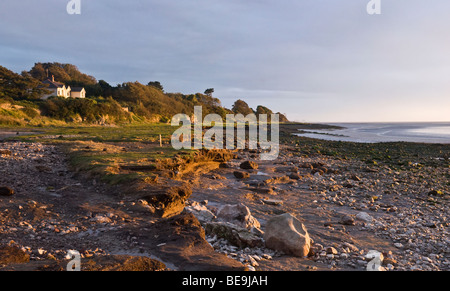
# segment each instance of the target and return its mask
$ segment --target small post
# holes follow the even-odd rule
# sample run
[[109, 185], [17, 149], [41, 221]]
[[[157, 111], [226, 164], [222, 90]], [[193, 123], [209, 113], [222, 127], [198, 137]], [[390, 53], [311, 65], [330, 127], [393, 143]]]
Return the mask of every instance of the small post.
[[160, 147], [162, 147], [162, 136], [160, 133], [159, 137]]

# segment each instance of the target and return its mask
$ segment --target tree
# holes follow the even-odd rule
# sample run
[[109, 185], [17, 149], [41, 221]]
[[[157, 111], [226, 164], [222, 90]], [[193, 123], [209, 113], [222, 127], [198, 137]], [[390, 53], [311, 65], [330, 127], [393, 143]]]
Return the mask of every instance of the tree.
[[78, 68], [74, 65], [70, 64], [64, 64], [55, 62], [53, 63], [36, 63], [32, 69], [29, 72], [32, 77], [38, 80], [43, 81], [47, 79], [53, 75], [56, 81], [63, 83], [74, 83], [85, 86], [89, 85], [93, 85], [97, 84], [97, 80], [93, 77], [80, 72]]
[[1, 66], [0, 67], [0, 97], [8, 97], [12, 98], [16, 100], [21, 99], [39, 99], [42, 95], [47, 92], [40, 82], [26, 74], [22, 73], [22, 75], [17, 74]]
[[236, 114], [241, 114], [245, 116], [255, 113], [253, 111], [248, 105], [245, 101], [241, 100], [237, 100], [234, 104], [232, 108], [232, 111]]
[[259, 105], [256, 110], [256, 114], [258, 115], [263, 114], [269, 115], [273, 114], [272, 110], [271, 110], [268, 108], [264, 106], [260, 105]]
[[214, 92], [214, 88], [210, 88], [205, 90], [204, 94], [210, 96], [208, 97], [212, 97], [212, 95]]
[[164, 89], [162, 85], [159, 81], [152, 81], [148, 83], [148, 86], [154, 87], [155, 88], [163, 92], [164, 92]]

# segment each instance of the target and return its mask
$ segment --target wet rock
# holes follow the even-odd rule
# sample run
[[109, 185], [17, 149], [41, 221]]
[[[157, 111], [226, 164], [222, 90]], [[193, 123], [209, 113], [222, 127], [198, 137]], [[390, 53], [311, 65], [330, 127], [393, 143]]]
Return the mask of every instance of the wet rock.
[[246, 172], [238, 171], [234, 171], [234, 173], [233, 173], [236, 178], [239, 179], [246, 179], [250, 177], [250, 174]]
[[311, 245], [311, 241], [305, 226], [296, 218], [290, 214], [286, 213], [275, 217], [269, 220], [267, 223], [264, 236], [266, 247], [272, 249], [281, 251], [288, 254], [300, 257], [305, 257], [308, 255]]
[[244, 162], [240, 164], [240, 168], [243, 169], [254, 170], [259, 168], [258, 164], [252, 161], [247, 161], [245, 162]]
[[0, 187], [0, 196], [7, 196], [5, 197], [13, 196], [15, 193], [16, 192], [12, 189], [8, 187]]
[[219, 208], [217, 212], [217, 218], [221, 221], [225, 222], [229, 222], [243, 228], [249, 229], [256, 228], [260, 228], [261, 226], [258, 220], [252, 216], [250, 211], [248, 207], [241, 203], [236, 205], [225, 205]]

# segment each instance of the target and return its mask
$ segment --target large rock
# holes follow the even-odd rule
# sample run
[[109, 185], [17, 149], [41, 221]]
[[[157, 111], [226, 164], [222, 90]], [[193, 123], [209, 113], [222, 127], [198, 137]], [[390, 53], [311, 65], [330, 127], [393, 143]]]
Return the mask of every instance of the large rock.
[[290, 255], [293, 255], [299, 257], [305, 257], [308, 255], [311, 245], [310, 238], [305, 226], [296, 218], [290, 214], [286, 213], [273, 218], [268, 221], [266, 227], [264, 237], [266, 247], [274, 250], [278, 250]]
[[183, 211], [185, 207], [185, 203], [192, 193], [191, 187], [186, 186], [180, 187], [173, 187], [165, 189], [157, 190], [150, 192], [148, 196], [143, 197], [143, 200], [147, 201], [149, 205], [153, 206], [156, 210], [156, 213], [163, 218], [173, 217], [179, 214]]
[[373, 221], [374, 220], [373, 217], [368, 214], [369, 213], [363, 212], [361, 212], [356, 215], [356, 219], [357, 219], [364, 222], [369, 223]]
[[217, 212], [217, 219], [224, 222], [228, 222], [236, 225], [245, 229], [260, 228], [261, 226], [258, 220], [253, 217], [248, 207], [241, 203], [236, 205], [225, 205], [219, 208]]
[[244, 162], [240, 164], [240, 168], [243, 169], [251, 170], [258, 169], [258, 164], [254, 162], [250, 161], [245, 161], [247, 162]]

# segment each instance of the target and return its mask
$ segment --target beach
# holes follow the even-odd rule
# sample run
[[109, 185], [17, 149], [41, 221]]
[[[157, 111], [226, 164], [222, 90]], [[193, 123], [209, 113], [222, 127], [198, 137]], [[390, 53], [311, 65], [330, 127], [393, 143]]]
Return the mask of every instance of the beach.
[[[109, 185], [69, 165], [67, 151], [59, 145], [43, 144], [37, 140], [32, 143], [9, 141], [1, 143], [2, 155], [0, 161], [2, 172], [0, 184], [14, 190], [14, 195], [0, 198], [1, 245], [10, 247], [23, 255], [25, 261], [2, 262], [2, 269], [38, 270], [43, 269], [63, 270], [67, 261], [65, 257], [67, 249], [79, 250], [82, 255], [82, 268], [112, 269], [111, 262], [133, 262], [140, 258], [152, 260], [163, 270], [242, 270], [279, 271], [330, 270], [366, 270], [372, 260], [369, 255], [372, 250], [382, 254], [381, 268], [388, 271], [417, 270], [450, 270], [449, 235], [449, 147], [445, 145], [426, 145], [402, 143], [384, 144], [346, 143], [311, 139], [283, 134], [280, 155], [276, 161], [261, 161], [259, 150], [245, 150], [214, 155], [192, 162], [178, 163], [176, 168], [148, 168], [158, 177], [149, 184]], [[269, 220], [284, 214], [291, 215], [304, 225], [311, 239], [307, 256], [300, 257], [267, 247], [264, 240]], [[169, 203], [151, 197], [160, 197], [161, 189], [174, 189], [185, 183], [189, 184], [189, 191]], [[106, 143], [88, 142], [78, 149], [97, 155], [105, 151]], [[237, 220], [223, 215], [224, 207], [246, 214]], [[223, 225], [228, 225], [237, 236], [224, 235]], [[122, 144], [124, 150], [146, 145], [138, 143]], [[128, 172], [138, 169], [122, 167]]]

